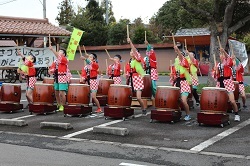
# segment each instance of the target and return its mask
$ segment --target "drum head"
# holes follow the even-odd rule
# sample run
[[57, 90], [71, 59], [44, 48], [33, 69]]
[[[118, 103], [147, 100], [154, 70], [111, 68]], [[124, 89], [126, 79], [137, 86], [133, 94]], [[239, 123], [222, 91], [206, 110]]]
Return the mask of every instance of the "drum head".
[[128, 85], [114, 84], [109, 85], [113, 87], [119, 87], [130, 88], [132, 87]]
[[203, 87], [202, 90], [213, 90], [226, 91], [226, 89], [225, 88], [213, 87]]
[[21, 86], [21, 84], [17, 84], [7, 83], [2, 83], [2, 86], [6, 85], [7, 86]]
[[179, 90], [180, 88], [179, 87], [169, 86], [157, 86], [157, 88], [164, 89], [168, 89]]

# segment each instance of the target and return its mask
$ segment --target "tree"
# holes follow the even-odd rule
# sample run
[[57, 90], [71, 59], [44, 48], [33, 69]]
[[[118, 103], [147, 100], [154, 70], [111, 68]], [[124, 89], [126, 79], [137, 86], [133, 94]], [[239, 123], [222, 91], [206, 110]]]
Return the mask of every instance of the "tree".
[[59, 12], [56, 18], [57, 22], [58, 20], [59, 25], [66, 25], [70, 23], [73, 18], [75, 14], [74, 10], [73, 9], [73, 4], [71, 0], [63, 0], [59, 5], [57, 8], [59, 9]]
[[80, 42], [80, 44], [96, 46], [101, 45], [106, 45], [108, 36], [107, 33], [107, 27], [104, 20], [103, 13], [104, 15], [104, 11], [103, 9], [99, 7], [98, 3], [94, 0], [89, 0], [87, 5], [86, 8], [82, 9], [83, 10], [78, 9], [78, 13], [77, 13], [75, 18], [72, 21], [72, 26], [73, 26], [82, 30], [85, 31], [85, 32]]
[[[190, 13], [194, 13], [195, 15], [208, 22], [210, 28], [211, 34], [210, 41], [211, 39], [210, 46], [210, 52], [212, 56], [214, 54], [218, 56], [218, 45], [217, 36], [221, 37], [220, 38], [222, 47], [225, 48], [227, 43], [228, 37], [235, 32], [240, 31], [242, 32], [249, 24], [250, 20], [250, 5], [249, 0], [197, 0], [193, 1], [189, 0], [180, 0], [180, 5], [186, 10]], [[210, 75], [208, 82], [209, 85], [214, 85], [214, 82]], [[212, 58], [210, 58], [210, 69], [214, 66], [213, 58]]]
[[180, 0], [170, 0], [164, 3], [164, 4], [159, 10], [156, 15], [151, 18], [151, 25], [153, 25], [157, 27], [161, 27], [161, 32], [159, 33], [169, 33], [164, 35], [169, 35], [177, 30], [181, 28], [195, 28], [207, 26], [209, 25], [203, 20], [201, 20], [199, 16], [195, 16], [193, 13], [189, 12], [182, 7], [180, 5]]
[[127, 43], [126, 38], [127, 38], [126, 29], [126, 24], [127, 26], [126, 22], [119, 21], [121, 22], [117, 23], [110, 24], [108, 35], [108, 44], [113, 45], [119, 45]]

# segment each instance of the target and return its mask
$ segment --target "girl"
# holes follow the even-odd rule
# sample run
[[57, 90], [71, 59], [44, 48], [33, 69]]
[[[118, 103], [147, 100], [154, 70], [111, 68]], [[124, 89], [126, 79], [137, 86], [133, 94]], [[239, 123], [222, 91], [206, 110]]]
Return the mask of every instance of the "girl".
[[91, 97], [92, 99], [95, 103], [97, 107], [96, 113], [100, 113], [102, 112], [99, 101], [98, 100], [96, 97], [97, 92], [98, 88], [98, 82], [97, 78], [98, 74], [99, 66], [97, 62], [97, 55], [93, 53], [89, 54], [84, 54], [89, 58], [87, 58], [83, 56], [80, 57], [81, 59], [86, 61], [86, 65], [82, 70], [81, 78], [81, 82], [87, 82], [90, 87]]
[[143, 59], [139, 53], [134, 46], [130, 39], [129, 37], [127, 40], [129, 44], [130, 42], [131, 50], [130, 55], [132, 59], [130, 63], [130, 67], [132, 72], [132, 88], [135, 92], [136, 90], [136, 95], [138, 102], [139, 102], [142, 109], [142, 114], [145, 115], [147, 114], [147, 112], [143, 102], [141, 98], [142, 91], [144, 88], [143, 77], [145, 74], [144, 70], [142, 66], [141, 62], [143, 62]]
[[36, 72], [36, 71], [34, 67], [34, 63], [36, 63], [36, 57], [31, 53], [30, 52], [28, 57], [24, 57], [24, 56], [20, 51], [19, 49], [18, 51], [18, 55], [20, 55], [24, 60], [24, 65], [28, 67], [28, 71], [27, 72], [21, 71], [23, 70], [18, 70], [19, 73], [22, 74], [26, 75], [27, 79], [27, 83], [26, 96], [28, 103], [31, 104], [33, 103], [33, 92], [34, 86], [36, 82], [36, 76], [35, 78]]
[[114, 58], [112, 58], [110, 57], [109, 59], [115, 62], [113, 63], [115, 64], [109, 65], [108, 70], [108, 74], [111, 80], [112, 79], [114, 80], [114, 84], [121, 84], [122, 82], [120, 74], [121, 72], [121, 66], [120, 62], [121, 60], [121, 56], [119, 55], [115, 55]]
[[233, 61], [232, 59], [223, 48], [220, 48], [220, 63], [218, 63], [214, 70], [215, 70], [215, 75], [218, 77], [218, 81], [217, 86], [219, 83], [219, 87], [224, 88], [227, 90], [229, 98], [229, 102], [230, 101], [232, 106], [235, 113], [235, 121], [240, 121], [240, 117], [238, 114], [238, 108], [235, 101], [234, 94], [234, 89], [235, 91], [233, 80], [231, 79], [232, 75], [232, 71]]

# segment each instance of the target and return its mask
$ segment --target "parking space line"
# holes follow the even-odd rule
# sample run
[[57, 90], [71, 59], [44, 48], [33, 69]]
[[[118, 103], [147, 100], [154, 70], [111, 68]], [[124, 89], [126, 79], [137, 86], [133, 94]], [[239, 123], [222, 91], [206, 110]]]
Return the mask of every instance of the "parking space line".
[[190, 150], [199, 152], [212, 145], [217, 142], [233, 133], [250, 124], [250, 119], [249, 119], [245, 121], [225, 131], [207, 140], [192, 148]]
[[[109, 125], [115, 124], [124, 121], [122, 120], [115, 120], [110, 122], [109, 122], [99, 125], [95, 126], [82, 130], [76, 132], [63, 136], [63, 138], [70, 138], [75, 136], [78, 135], [88, 132], [93, 130], [94, 127], [105, 127]], [[137, 114], [139, 115], [135, 115], [135, 118], [141, 117], [143, 115], [141, 114]], [[147, 115], [150, 114], [149, 112]]]
[[13, 120], [17, 120], [26, 118], [36, 116], [34, 115], [27, 115], [25, 116], [24, 116], [16, 118], [12, 118]]

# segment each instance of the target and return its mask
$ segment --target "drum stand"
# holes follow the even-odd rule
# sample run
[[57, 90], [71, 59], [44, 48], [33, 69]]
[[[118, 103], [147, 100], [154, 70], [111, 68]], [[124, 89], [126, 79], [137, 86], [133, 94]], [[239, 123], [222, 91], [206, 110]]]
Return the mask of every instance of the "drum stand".
[[23, 104], [17, 103], [13, 103], [1, 101], [0, 104], [0, 111], [5, 112], [13, 113], [13, 111], [17, 111], [19, 110], [24, 111], [23, 108]]
[[42, 104], [38, 103], [33, 103], [35, 104], [29, 104], [29, 110], [30, 114], [36, 113], [38, 114], [42, 114], [46, 115], [50, 112], [55, 112], [55, 114], [57, 109], [56, 105], [48, 104], [44, 104], [40, 103]]
[[108, 117], [113, 118], [120, 118], [118, 119], [122, 118], [124, 122], [125, 120], [125, 119], [131, 116], [133, 119], [134, 117], [134, 109], [130, 108], [122, 107], [110, 107], [106, 106], [108, 107], [104, 107], [104, 116], [106, 120]]
[[77, 116], [82, 117], [84, 115], [88, 115], [92, 114], [92, 107], [83, 105], [65, 105], [64, 108], [64, 117], [66, 117], [68, 115]]
[[180, 121], [180, 120], [182, 113], [180, 110], [173, 109], [167, 108], [163, 108], [161, 109], [157, 109], [151, 110], [151, 118], [150, 123], [152, 123], [154, 119], [155, 120], [163, 122], [169, 122], [173, 123], [179, 121]]
[[200, 126], [201, 124], [212, 125], [221, 125], [219, 126], [224, 127], [224, 123], [225, 124], [227, 123], [229, 125], [230, 125], [229, 116], [228, 114], [224, 112], [212, 111], [202, 111], [198, 113], [197, 114], [197, 120]]

